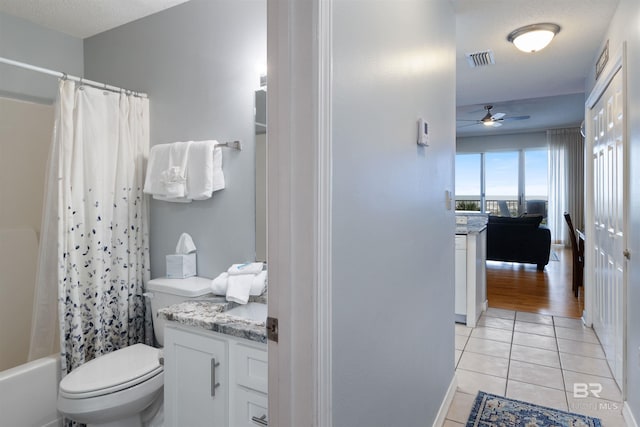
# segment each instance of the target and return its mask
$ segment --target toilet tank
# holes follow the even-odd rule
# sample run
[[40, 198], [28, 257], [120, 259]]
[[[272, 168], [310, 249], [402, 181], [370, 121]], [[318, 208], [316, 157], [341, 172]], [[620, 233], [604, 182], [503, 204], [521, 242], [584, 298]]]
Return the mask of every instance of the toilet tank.
[[214, 296], [211, 293], [211, 279], [199, 277], [189, 277], [191, 278], [179, 279], [159, 278], [150, 280], [147, 284], [146, 289], [150, 300], [154, 333], [157, 342], [160, 346], [164, 346], [164, 327], [167, 320], [158, 317], [158, 311], [159, 309], [183, 302], [190, 299], [198, 299], [207, 296]]

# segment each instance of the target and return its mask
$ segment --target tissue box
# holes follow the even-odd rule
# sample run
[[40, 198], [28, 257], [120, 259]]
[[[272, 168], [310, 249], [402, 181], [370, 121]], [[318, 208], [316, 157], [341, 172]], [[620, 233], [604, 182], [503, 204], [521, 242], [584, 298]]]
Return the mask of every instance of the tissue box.
[[166, 278], [181, 279], [196, 276], [196, 253], [191, 253], [189, 254], [172, 254], [166, 256]]

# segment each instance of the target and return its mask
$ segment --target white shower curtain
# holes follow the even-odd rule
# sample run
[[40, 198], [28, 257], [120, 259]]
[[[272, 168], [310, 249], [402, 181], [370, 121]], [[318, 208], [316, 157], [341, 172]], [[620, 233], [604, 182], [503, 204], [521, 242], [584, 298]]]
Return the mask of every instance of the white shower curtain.
[[[143, 287], [149, 277], [148, 228], [148, 201], [142, 192], [145, 162], [148, 154], [149, 140], [148, 100], [84, 86], [78, 87], [73, 81], [60, 81], [55, 131], [50, 162], [38, 277], [38, 295], [51, 297], [52, 289], [56, 288], [62, 370], [63, 374], [99, 355], [145, 340], [145, 333], [150, 330], [149, 315], [145, 311]], [[45, 318], [34, 322], [32, 342], [39, 342], [38, 335], [44, 337], [46, 323], [52, 324], [50, 310], [37, 309]], [[35, 306], [48, 305], [44, 300]]]

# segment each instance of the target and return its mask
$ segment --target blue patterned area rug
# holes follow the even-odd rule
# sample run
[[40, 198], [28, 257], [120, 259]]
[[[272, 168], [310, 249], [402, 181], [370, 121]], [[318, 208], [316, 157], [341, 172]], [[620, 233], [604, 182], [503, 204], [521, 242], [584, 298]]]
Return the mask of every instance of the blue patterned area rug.
[[466, 427], [602, 427], [599, 419], [524, 402], [479, 391], [467, 422]]

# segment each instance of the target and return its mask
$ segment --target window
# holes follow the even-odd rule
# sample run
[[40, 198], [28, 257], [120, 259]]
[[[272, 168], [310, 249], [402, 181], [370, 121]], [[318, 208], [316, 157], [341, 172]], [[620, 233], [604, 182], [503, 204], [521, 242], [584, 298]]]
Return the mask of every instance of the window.
[[524, 212], [542, 213], [546, 218], [548, 193], [547, 183], [548, 177], [548, 148], [534, 148], [514, 151], [461, 154], [456, 154], [456, 171], [455, 176], [456, 192], [456, 210], [480, 210], [496, 215], [509, 215], [514, 216]]
[[455, 175], [455, 180], [456, 210], [481, 210], [481, 154], [461, 154], [456, 156]]
[[485, 192], [486, 196], [485, 211], [489, 212], [496, 215], [506, 215], [506, 211], [501, 211], [500, 204], [506, 205], [510, 216], [514, 216], [518, 214], [519, 210], [518, 198], [519, 190], [519, 152], [516, 151], [512, 152], [494, 152], [485, 154]]

